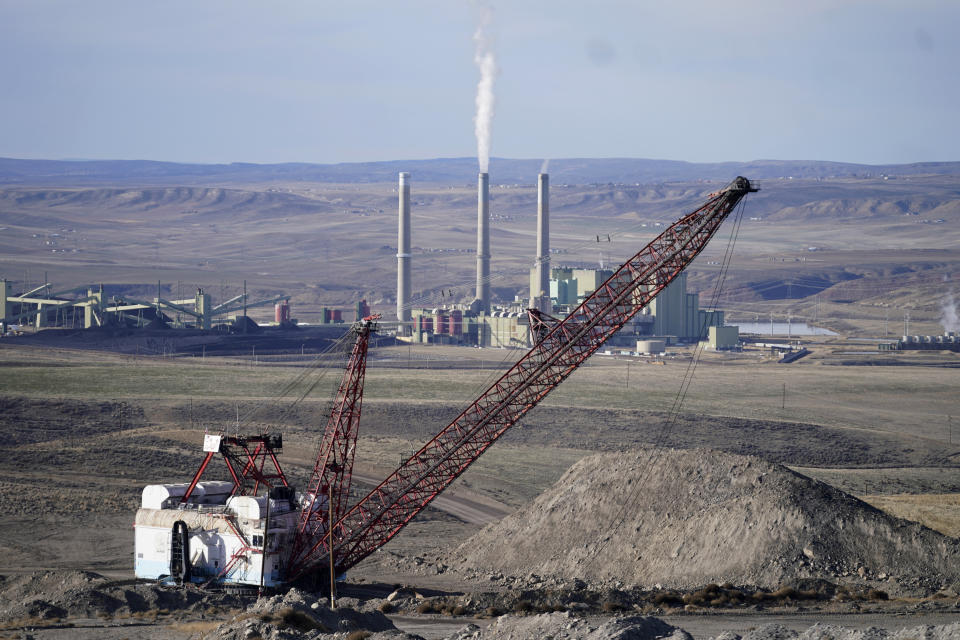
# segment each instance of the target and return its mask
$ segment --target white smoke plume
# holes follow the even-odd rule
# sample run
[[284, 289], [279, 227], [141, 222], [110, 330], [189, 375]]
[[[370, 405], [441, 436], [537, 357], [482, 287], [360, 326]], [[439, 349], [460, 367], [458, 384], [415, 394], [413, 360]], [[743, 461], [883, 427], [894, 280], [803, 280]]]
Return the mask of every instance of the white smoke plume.
[[542, 163], [540, 169], [540, 173], [542, 174], [547, 173], [550, 160], [551, 159], [547, 158], [542, 161]]
[[491, 143], [491, 129], [494, 112], [494, 94], [493, 87], [496, 70], [496, 63], [495, 56], [492, 50], [492, 44], [487, 32], [492, 16], [492, 10], [484, 5], [481, 9], [480, 22], [473, 36], [475, 47], [474, 61], [480, 73], [480, 79], [477, 86], [476, 103], [476, 112], [474, 120], [479, 168], [480, 172], [488, 172]]
[[945, 332], [956, 331], [960, 331], [960, 316], [958, 312], [953, 293], [951, 291], [944, 299], [941, 306], [942, 316], [941, 323]]

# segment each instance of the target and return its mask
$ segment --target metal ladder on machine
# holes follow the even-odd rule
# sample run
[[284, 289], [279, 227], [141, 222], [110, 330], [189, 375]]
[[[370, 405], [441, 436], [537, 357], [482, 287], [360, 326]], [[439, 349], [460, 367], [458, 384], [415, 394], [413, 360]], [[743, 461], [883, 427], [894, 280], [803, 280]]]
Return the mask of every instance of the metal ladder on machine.
[[179, 585], [190, 582], [191, 576], [191, 568], [189, 560], [189, 529], [184, 521], [178, 520], [174, 524], [171, 530], [171, 539], [170, 574], [172, 579]]

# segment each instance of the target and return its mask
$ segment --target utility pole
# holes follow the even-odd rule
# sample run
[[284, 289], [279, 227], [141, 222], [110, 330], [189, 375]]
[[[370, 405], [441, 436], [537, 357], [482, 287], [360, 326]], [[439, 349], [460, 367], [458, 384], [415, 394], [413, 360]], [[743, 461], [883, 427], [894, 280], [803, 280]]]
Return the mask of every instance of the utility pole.
[[331, 609], [335, 609], [335, 576], [333, 543], [333, 521], [332, 498], [332, 493], [328, 488], [328, 538], [329, 560], [330, 586], [330, 605]]
[[247, 333], [247, 283], [245, 279], [243, 282], [243, 324], [242, 333], [245, 334]]
[[265, 568], [267, 561], [268, 551], [269, 533], [271, 509], [270, 508], [271, 504], [270, 497], [271, 489], [269, 485], [265, 485], [266, 507], [265, 519], [261, 552], [261, 569], [259, 595], [263, 594], [265, 583]]

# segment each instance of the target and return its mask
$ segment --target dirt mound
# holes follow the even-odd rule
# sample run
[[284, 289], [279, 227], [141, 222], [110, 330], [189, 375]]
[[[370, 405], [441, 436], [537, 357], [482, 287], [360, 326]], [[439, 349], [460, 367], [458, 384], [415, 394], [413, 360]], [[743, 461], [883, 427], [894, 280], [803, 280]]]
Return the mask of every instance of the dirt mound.
[[713, 640], [880, 640], [960, 640], [960, 623], [936, 626], [920, 626], [892, 631], [874, 627], [861, 630], [820, 623], [817, 623], [802, 632], [797, 632], [778, 624], [767, 624], [752, 630], [742, 637], [733, 633], [725, 633]]
[[172, 589], [149, 583], [134, 581], [114, 581], [93, 572], [77, 571], [48, 571], [9, 577], [0, 577], [0, 622], [33, 618], [48, 619], [70, 617], [94, 617], [164, 610], [169, 611], [200, 611], [211, 607], [232, 608], [245, 606], [243, 599], [227, 594], [206, 592], [194, 587]]
[[[554, 613], [528, 617], [502, 616], [485, 630], [470, 624], [448, 640], [526, 640], [530, 638], [552, 638], [556, 640], [655, 640], [663, 637], [672, 640], [690, 640], [691, 636], [682, 629], [674, 627], [657, 618], [638, 616], [611, 618], [596, 628], [586, 620], [565, 614]], [[881, 628], [854, 629], [819, 623], [799, 632], [777, 624], [766, 624], [753, 629], [743, 636], [730, 632], [723, 633], [712, 640], [960, 640], [960, 623], [937, 626], [919, 626], [891, 631]]]
[[933, 590], [960, 580], [960, 541], [886, 514], [839, 490], [758, 458], [704, 450], [661, 450], [589, 456], [573, 466], [554, 486], [518, 512], [482, 530], [457, 549], [449, 563], [476, 570], [495, 571], [522, 576], [533, 572], [561, 577], [685, 588], [722, 582], [771, 587], [805, 578], [848, 578], [870, 580], [892, 591], [915, 589]]
[[481, 629], [475, 625], [468, 625], [449, 640], [526, 640], [532, 638], [552, 638], [556, 640], [652, 640], [668, 637], [672, 640], [691, 640], [691, 636], [684, 631], [672, 626], [657, 618], [638, 616], [611, 618], [598, 627], [594, 627], [586, 620], [567, 613], [551, 613], [525, 617], [507, 615], [499, 618], [486, 629]]
[[244, 613], [221, 625], [205, 636], [203, 640], [247, 640], [252, 637], [270, 640], [299, 637], [323, 638], [332, 636], [343, 637], [347, 633], [367, 631], [368, 635], [356, 634], [365, 638], [394, 638], [400, 640], [412, 637], [398, 630], [388, 618], [378, 611], [359, 611], [349, 606], [330, 609], [326, 601], [294, 588], [284, 594], [258, 600]]

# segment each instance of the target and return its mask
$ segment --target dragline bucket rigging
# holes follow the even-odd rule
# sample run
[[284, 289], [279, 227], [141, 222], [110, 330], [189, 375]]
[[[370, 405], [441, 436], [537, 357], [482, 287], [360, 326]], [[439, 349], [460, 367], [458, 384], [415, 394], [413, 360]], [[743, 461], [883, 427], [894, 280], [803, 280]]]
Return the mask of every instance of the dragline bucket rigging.
[[[390, 540], [512, 426], [541, 401], [680, 274], [702, 250], [745, 195], [758, 190], [745, 177], [738, 177], [723, 189], [710, 195], [701, 207], [677, 220], [618, 269], [562, 321], [539, 313], [531, 324], [535, 329], [535, 345], [456, 418], [350, 509], [342, 509], [347, 496], [341, 483], [338, 495], [332, 495], [335, 516], [332, 527], [321, 526], [311, 507], [303, 514], [286, 565], [288, 581], [325, 570], [331, 561], [337, 574], [350, 568]], [[318, 459], [311, 486], [315, 496], [322, 492], [324, 464]], [[344, 429], [340, 442], [344, 445], [357, 435], [355, 429]], [[359, 395], [355, 396], [359, 416]]]

